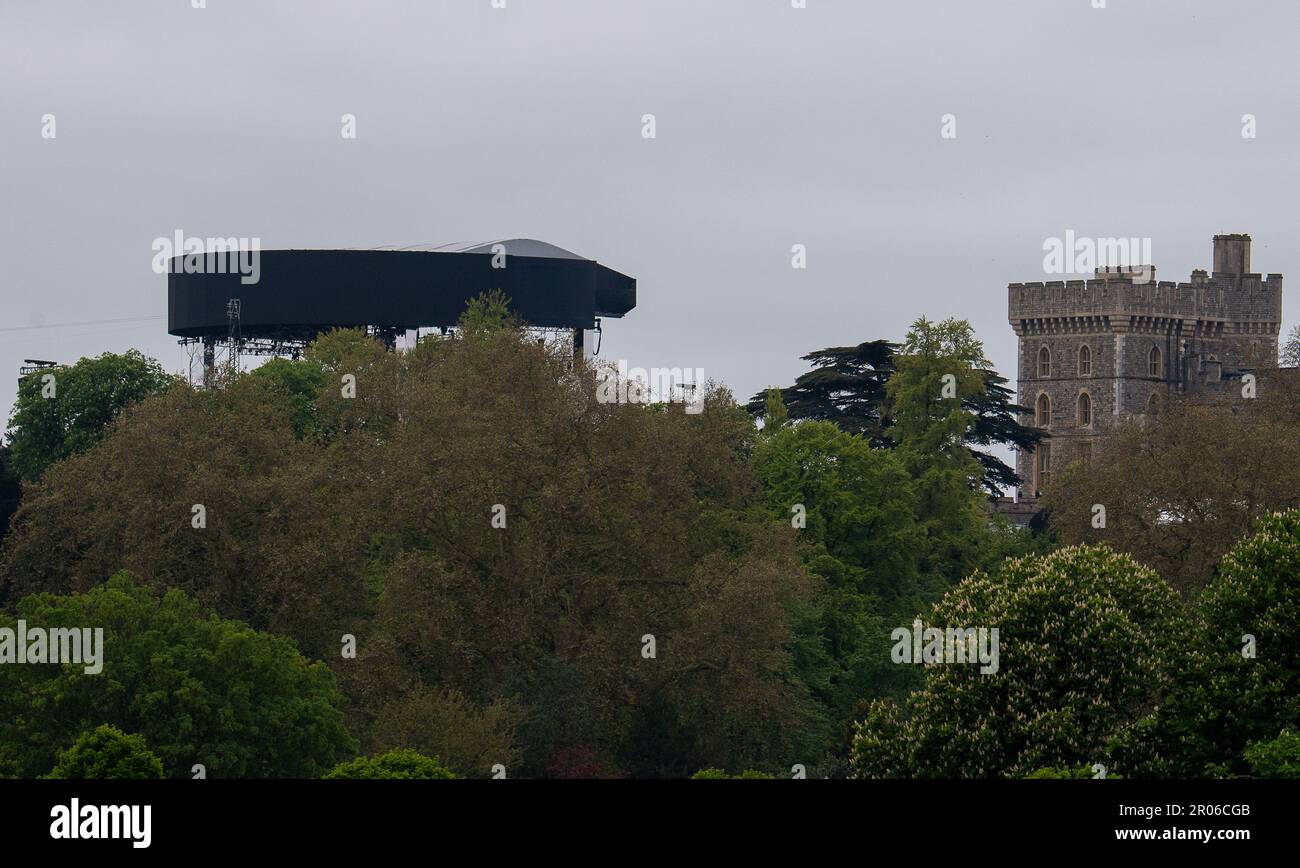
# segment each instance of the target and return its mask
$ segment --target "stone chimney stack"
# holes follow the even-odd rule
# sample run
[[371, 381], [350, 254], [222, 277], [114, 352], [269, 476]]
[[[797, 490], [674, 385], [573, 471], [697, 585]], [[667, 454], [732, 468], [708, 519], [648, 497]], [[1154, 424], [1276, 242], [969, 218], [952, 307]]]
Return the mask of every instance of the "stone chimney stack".
[[1242, 234], [1214, 235], [1213, 267], [1212, 272], [1216, 274], [1233, 275], [1242, 275], [1250, 273], [1250, 259], [1251, 239], [1249, 235]]

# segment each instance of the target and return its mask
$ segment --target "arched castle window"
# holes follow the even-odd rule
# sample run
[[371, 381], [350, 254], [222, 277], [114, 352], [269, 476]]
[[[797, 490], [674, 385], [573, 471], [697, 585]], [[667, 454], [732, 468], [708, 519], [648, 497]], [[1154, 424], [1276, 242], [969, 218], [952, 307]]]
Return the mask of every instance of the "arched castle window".
[[1092, 425], [1092, 408], [1090, 395], [1086, 392], [1082, 392], [1079, 396], [1078, 400], [1077, 415], [1077, 424], [1082, 427], [1086, 427]]
[[1086, 345], [1080, 347], [1078, 359], [1080, 376], [1091, 376], [1092, 370], [1091, 349]]
[[1034, 479], [1036, 492], [1041, 493], [1047, 486], [1050, 479], [1051, 467], [1051, 460], [1050, 443], [1041, 443], [1036, 447], [1035, 454]]
[[1045, 346], [1040, 348], [1038, 356], [1038, 376], [1041, 378], [1046, 378], [1051, 376], [1051, 357], [1049, 349]]
[[1161, 353], [1159, 347], [1153, 347], [1150, 352], [1148, 361], [1149, 375], [1155, 377], [1162, 376]]
[[1038, 427], [1045, 428], [1050, 427], [1051, 416], [1050, 397], [1045, 393], [1040, 393], [1036, 402], [1035, 423]]
[[1156, 393], [1152, 393], [1148, 399], [1146, 411], [1147, 415], [1155, 417], [1158, 414], [1160, 402], [1159, 395]]

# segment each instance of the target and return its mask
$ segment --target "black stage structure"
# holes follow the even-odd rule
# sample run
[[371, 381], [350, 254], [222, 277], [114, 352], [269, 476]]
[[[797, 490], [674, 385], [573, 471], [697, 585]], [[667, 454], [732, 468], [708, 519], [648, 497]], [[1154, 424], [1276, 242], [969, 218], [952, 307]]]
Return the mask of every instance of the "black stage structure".
[[[363, 327], [394, 347], [397, 335], [413, 329], [454, 327], [471, 298], [498, 289], [510, 299], [510, 309], [532, 328], [572, 330], [576, 354], [584, 351], [584, 331], [599, 330], [601, 317], [622, 317], [636, 305], [636, 279], [553, 245], [531, 239], [514, 239], [480, 244], [411, 249], [266, 250], [255, 253], [257, 265], [249, 274], [240, 274], [241, 253], [192, 253], [171, 259], [168, 276], [168, 332], [203, 349], [204, 383], [213, 382], [217, 349], [223, 347], [234, 365], [241, 354], [298, 356], [304, 346], [322, 332], [341, 327]], [[242, 282], [254, 273], [258, 282]], [[242, 254], [246, 273], [249, 253]]]

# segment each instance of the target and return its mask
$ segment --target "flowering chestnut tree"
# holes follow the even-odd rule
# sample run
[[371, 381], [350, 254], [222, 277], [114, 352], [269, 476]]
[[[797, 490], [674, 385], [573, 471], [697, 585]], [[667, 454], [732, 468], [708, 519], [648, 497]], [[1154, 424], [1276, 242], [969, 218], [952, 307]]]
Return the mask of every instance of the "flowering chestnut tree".
[[987, 778], [1022, 777], [1040, 768], [1106, 765], [1106, 743], [1117, 730], [1143, 713], [1170, 681], [1179, 646], [1186, 641], [1188, 623], [1176, 593], [1153, 571], [1106, 547], [1079, 546], [1062, 549], [1047, 555], [1008, 560], [992, 574], [977, 572], [949, 592], [933, 609], [927, 627], [999, 630], [998, 661], [993, 673], [976, 663], [938, 662], [927, 664], [925, 686], [901, 704], [876, 700], [856, 729], [851, 761], [857, 777]]

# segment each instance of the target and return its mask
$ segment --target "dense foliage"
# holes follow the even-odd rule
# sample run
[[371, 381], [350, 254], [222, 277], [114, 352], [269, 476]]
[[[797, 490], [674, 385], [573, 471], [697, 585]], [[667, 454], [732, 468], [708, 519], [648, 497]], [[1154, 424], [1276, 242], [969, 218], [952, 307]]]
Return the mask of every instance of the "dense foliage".
[[[755, 395], [745, 407], [770, 425], [775, 411], [784, 419], [827, 421], [846, 432], [865, 436], [874, 447], [891, 448], [915, 432], [918, 423], [931, 428], [939, 410], [944, 410], [968, 456], [979, 463], [982, 473], [979, 482], [991, 496], [1019, 483], [1016, 472], [987, 448], [998, 445], [1029, 449], [1042, 439], [1039, 430], [1021, 424], [1018, 417], [1027, 410], [1016, 403], [1014, 393], [993, 369], [967, 321], [949, 319], [935, 324], [923, 317], [915, 321], [902, 345], [879, 339], [850, 347], [825, 348], [801, 357], [814, 368], [798, 377], [792, 386]], [[943, 397], [945, 375], [951, 375], [958, 392], [951, 402]], [[892, 430], [901, 422], [912, 427], [910, 433]]]
[[1276, 778], [1293, 779], [1300, 778], [1300, 735], [1293, 732], [1283, 732], [1276, 739], [1249, 744], [1242, 754], [1250, 767], [1251, 776], [1261, 778]]
[[[825, 421], [850, 434], [861, 434], [877, 446], [888, 446], [885, 430], [890, 423], [884, 409], [886, 384], [894, 369], [893, 356], [899, 345], [883, 340], [876, 340], [849, 347], [832, 347], [808, 353], [801, 359], [811, 363], [812, 370], [797, 377], [793, 386], [778, 390], [778, 397], [790, 419]], [[751, 399], [746, 408], [754, 415], [763, 416], [769, 412], [768, 393], [764, 392]]]
[[373, 757], [361, 757], [339, 764], [323, 777], [327, 779], [453, 779], [457, 777], [443, 766], [437, 757], [428, 757], [411, 750], [395, 750]]
[[305, 660], [287, 639], [258, 633], [241, 623], [216, 618], [176, 589], [159, 596], [119, 573], [105, 585], [75, 595], [36, 594], [18, 602], [15, 619], [0, 614], [0, 627], [15, 630], [18, 619], [42, 628], [103, 628], [101, 671], [89, 673], [79, 664], [0, 665], [0, 776], [37, 777], [55, 766], [56, 758], [88, 730], [104, 722], [140, 736], [161, 761], [166, 777], [189, 778], [194, 764], [205, 765], [209, 777], [315, 777], [355, 748], [343, 726], [340, 697], [328, 668]]
[[1070, 547], [1045, 556], [1009, 560], [993, 574], [976, 573], [947, 594], [925, 622], [926, 627], [999, 629], [999, 655], [995, 673], [970, 663], [941, 663], [925, 667], [926, 685], [901, 704], [886, 700], [873, 702], [853, 743], [853, 767], [860, 777], [1018, 778], [1043, 767], [1069, 767], [1103, 761], [1109, 738], [1139, 714], [1171, 681], [1175, 653], [1189, 631], [1176, 594], [1153, 572], [1106, 548]]
[[893, 448], [877, 446], [865, 433], [848, 433], [829, 421], [811, 420], [791, 423], [778, 390], [769, 391], [762, 433], [751, 460], [763, 482], [770, 510], [797, 528], [805, 567], [826, 582], [827, 591], [818, 606], [805, 610], [799, 624], [795, 666], [821, 706], [832, 749], [842, 756], [850, 743], [852, 721], [864, 701], [898, 695], [917, 683], [918, 672], [889, 662], [889, 625], [909, 621], [970, 571], [996, 565], [1004, 555], [1026, 553], [1038, 546], [1034, 537], [993, 523], [979, 489], [984, 470], [967, 443], [978, 422], [969, 401], [986, 393], [982, 349], [965, 324], [949, 322], [937, 325], [921, 319], [890, 357], [893, 374], [880, 386], [895, 415], [885, 432]]
[[[0, 553], [0, 624], [104, 628], [104, 669], [94, 675], [73, 664], [0, 665], [0, 776], [189, 777], [197, 764], [211, 777], [620, 778], [773, 779], [800, 765], [808, 776], [1069, 778], [1166, 776], [1296, 776], [1299, 763], [1300, 512], [1270, 514], [1296, 505], [1300, 386], [1262, 374], [1260, 400], [1236, 407], [1183, 407], [1119, 430], [1088, 471], [1072, 469], [1051, 496], [1053, 527], [1071, 546], [1053, 551], [1055, 538], [1012, 529], [990, 513], [987, 495], [1015, 477], [988, 448], [1032, 445], [1038, 434], [1019, 425], [1013, 399], [966, 322], [917, 320], [899, 345], [881, 341], [809, 354], [814, 371], [739, 408], [725, 389], [708, 383], [699, 415], [676, 404], [608, 403], [566, 343], [540, 344], [497, 293], [474, 300], [456, 332], [395, 353], [361, 331], [337, 331], [315, 340], [300, 360], [276, 359], [247, 374], [228, 370], [210, 390], [171, 381], [139, 354], [107, 355], [55, 370], [58, 397], [41, 397], [38, 378], [25, 378], [0, 462], [0, 536], [15, 507]], [[898, 634], [928, 628], [997, 629], [997, 665], [902, 660]], [[1090, 525], [1097, 503], [1108, 507], [1106, 527]]]
[[103, 437], [112, 421], [129, 405], [165, 390], [172, 381], [157, 362], [133, 350], [123, 354], [105, 353], [95, 358], [84, 358], [72, 365], [44, 368], [21, 379], [7, 434], [13, 468], [22, 479], [35, 480], [52, 464], [71, 455], [85, 452]]
[[123, 733], [118, 727], [105, 724], [86, 732], [64, 752], [59, 757], [54, 768], [46, 777], [53, 779], [159, 779], [164, 777], [162, 761], [149, 750], [142, 736]]
[[1255, 766], [1271, 771], [1288, 766], [1287, 752], [1295, 749], [1294, 733], [1300, 726], [1300, 590], [1300, 509], [1264, 517], [1253, 535], [1237, 544], [1224, 559], [1221, 570], [1197, 603], [1197, 631], [1166, 702], [1123, 734], [1115, 749], [1117, 762], [1129, 767], [1135, 775], [1158, 777], [1226, 776], [1260, 774]]
[[[134, 408], [95, 449], [54, 465], [21, 508], [4, 552], [11, 599], [39, 591], [82, 592], [99, 586], [106, 566], [126, 568], [149, 588], [179, 588], [227, 618], [295, 639], [302, 651], [331, 665], [350, 698], [348, 724], [363, 742], [378, 748], [411, 745], [442, 752], [466, 774], [481, 774], [485, 762], [521, 764], [513, 774], [544, 774], [558, 750], [587, 745], [612, 771], [681, 777], [705, 765], [748, 766], [822, 749], [809, 731], [817, 709], [792, 667], [795, 618], [818, 598], [820, 584], [801, 567], [791, 527], [770, 517], [748, 458], [756, 436], [748, 416], [720, 389], [707, 394], [704, 413], [596, 401], [594, 376], [574, 368], [566, 348], [542, 346], [487, 307], [454, 339], [429, 341], [406, 353], [392, 353], [359, 332], [342, 332], [319, 339], [304, 359], [206, 391], [180, 385]], [[455, 747], [447, 733], [458, 714], [477, 722], [477, 735]], [[433, 702], [446, 712], [422, 723], [415, 712]], [[342, 656], [345, 635], [356, 638], [356, 658]], [[195, 504], [204, 508], [206, 526], [195, 527]], [[327, 385], [309, 398], [316, 371]]]
[[1083, 766], [1066, 768], [1062, 767], [1039, 769], [1025, 776], [1028, 779], [1066, 779], [1070, 780], [1093, 779], [1120, 779], [1121, 776], [1104, 774], [1100, 771], [1094, 771], [1092, 766]]
[[690, 779], [739, 780], [764, 779], [775, 779], [774, 775], [754, 770], [746, 770], [738, 774], [729, 774], [724, 769], [708, 768], [699, 771], [692, 775]]
[[[1052, 527], [1065, 543], [1104, 542], [1152, 567], [1191, 598], [1213, 578], [1224, 555], [1267, 513], [1300, 507], [1300, 379], [1260, 371], [1258, 399], [1218, 403], [1172, 402], [1156, 415], [1115, 426], [1088, 465], [1074, 464], [1046, 494]], [[1099, 507], [1104, 507], [1104, 527], [1096, 527]]]

